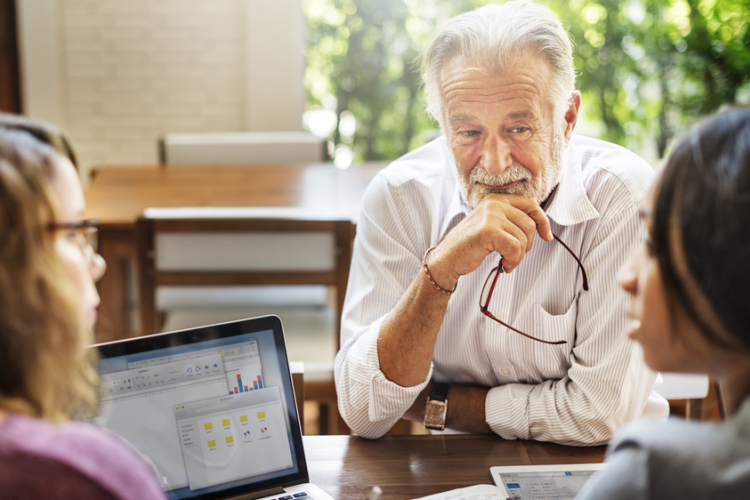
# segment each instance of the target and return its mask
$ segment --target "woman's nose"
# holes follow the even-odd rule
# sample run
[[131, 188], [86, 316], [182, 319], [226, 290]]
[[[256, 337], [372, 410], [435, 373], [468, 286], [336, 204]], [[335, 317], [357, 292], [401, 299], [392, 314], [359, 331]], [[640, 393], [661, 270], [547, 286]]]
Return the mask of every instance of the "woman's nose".
[[100, 280], [103, 276], [105, 272], [107, 267], [106, 262], [102, 256], [98, 253], [94, 252], [90, 260], [90, 265], [92, 277], [95, 282]]
[[637, 274], [634, 263], [638, 253], [636, 250], [619, 270], [617, 278], [620, 285], [623, 290], [630, 294], [634, 294], [637, 289]]

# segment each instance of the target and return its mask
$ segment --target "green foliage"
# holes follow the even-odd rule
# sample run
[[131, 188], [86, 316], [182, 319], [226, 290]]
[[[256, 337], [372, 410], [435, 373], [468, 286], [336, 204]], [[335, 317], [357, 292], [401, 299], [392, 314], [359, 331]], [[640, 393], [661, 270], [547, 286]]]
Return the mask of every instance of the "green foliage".
[[[574, 61], [578, 75], [577, 86], [582, 92], [582, 131], [623, 145], [654, 159], [663, 157], [672, 138], [688, 125], [725, 104], [750, 101], [750, 0], [599, 0], [541, 1], [558, 15], [575, 40]], [[419, 57], [438, 25], [452, 16], [487, 2], [472, 0], [304, 0], [309, 25], [306, 79], [309, 110], [327, 109], [331, 117], [330, 138], [335, 146], [353, 152], [354, 161], [391, 160], [422, 144], [436, 133], [436, 124], [427, 116], [419, 71]]]

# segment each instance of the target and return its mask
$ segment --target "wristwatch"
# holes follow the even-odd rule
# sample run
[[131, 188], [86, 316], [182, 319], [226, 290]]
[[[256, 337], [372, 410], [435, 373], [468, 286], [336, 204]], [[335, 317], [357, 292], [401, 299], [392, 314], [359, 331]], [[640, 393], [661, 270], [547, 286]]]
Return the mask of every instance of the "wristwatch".
[[445, 429], [447, 409], [447, 397], [449, 384], [443, 383], [435, 383], [427, 400], [424, 421], [424, 425], [426, 429], [437, 430], [441, 431]]

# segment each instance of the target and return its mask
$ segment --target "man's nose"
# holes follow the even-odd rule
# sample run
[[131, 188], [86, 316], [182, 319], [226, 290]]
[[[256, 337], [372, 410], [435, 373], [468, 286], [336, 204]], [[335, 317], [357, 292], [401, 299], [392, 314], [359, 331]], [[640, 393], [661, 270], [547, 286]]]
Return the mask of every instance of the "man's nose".
[[504, 138], [495, 136], [488, 139], [484, 153], [484, 168], [490, 175], [500, 175], [514, 163], [511, 147]]

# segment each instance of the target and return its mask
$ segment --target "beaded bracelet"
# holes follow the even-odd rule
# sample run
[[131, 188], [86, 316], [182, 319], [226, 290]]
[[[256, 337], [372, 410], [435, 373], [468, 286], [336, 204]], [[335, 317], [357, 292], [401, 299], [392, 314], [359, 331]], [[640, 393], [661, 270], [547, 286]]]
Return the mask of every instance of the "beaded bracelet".
[[456, 291], [457, 283], [454, 286], [452, 290], [447, 290], [438, 285], [432, 276], [428, 268], [426, 261], [427, 256], [431, 251], [435, 249], [434, 245], [426, 251], [423, 260], [423, 268], [430, 282], [436, 290], [448, 295], [449, 295]]

